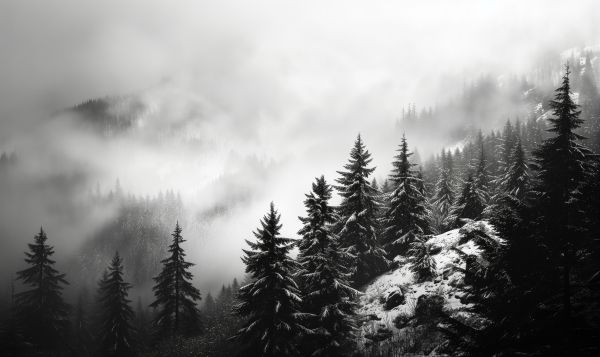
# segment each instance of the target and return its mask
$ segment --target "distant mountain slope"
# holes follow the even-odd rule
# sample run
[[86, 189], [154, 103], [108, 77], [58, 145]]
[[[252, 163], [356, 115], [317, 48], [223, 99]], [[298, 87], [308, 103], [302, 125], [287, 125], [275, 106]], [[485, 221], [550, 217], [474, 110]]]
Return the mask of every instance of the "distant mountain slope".
[[109, 136], [117, 134], [131, 129], [137, 126], [141, 117], [146, 113], [148, 109], [143, 100], [133, 95], [128, 96], [110, 97], [91, 99], [67, 109], [60, 114], [74, 114], [78, 116], [82, 124], [87, 124], [104, 135]]

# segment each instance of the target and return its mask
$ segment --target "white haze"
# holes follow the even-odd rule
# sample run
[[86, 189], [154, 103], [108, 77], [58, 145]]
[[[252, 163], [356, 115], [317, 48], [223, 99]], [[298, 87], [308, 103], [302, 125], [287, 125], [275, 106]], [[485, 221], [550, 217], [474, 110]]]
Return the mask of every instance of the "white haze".
[[[554, 55], [567, 48], [600, 42], [598, 1], [176, 1], [2, 1], [0, 5], [0, 151], [16, 151], [22, 159], [26, 176], [34, 178], [81, 170], [88, 173], [82, 192], [98, 183], [107, 190], [118, 177], [124, 189], [139, 195], [152, 195], [170, 188], [179, 192], [192, 211], [209, 207], [232, 190], [242, 190], [250, 198], [202, 230], [189, 227], [190, 259], [197, 263], [195, 274], [200, 285], [214, 288], [218, 282], [242, 275], [241, 249], [272, 200], [282, 212], [284, 235], [295, 237], [300, 225], [296, 217], [303, 214], [303, 199], [314, 177], [324, 173], [331, 183], [346, 160], [356, 134], [360, 132], [374, 157], [378, 178], [385, 177], [399, 139], [394, 124], [405, 104], [434, 105], [459, 95], [463, 83], [484, 74], [525, 74], [541, 57]], [[72, 222], [40, 203], [46, 199], [36, 190], [21, 195], [22, 202], [0, 202], [2, 230], [12, 234], [1, 237], [3, 257], [14, 262], [42, 223], [46, 226], [60, 257], [76, 251], [82, 240], [111, 214], [105, 211], [92, 221]], [[91, 98], [138, 93], [153, 110], [142, 123], [141, 135], [126, 135], [109, 142], [81, 132], [70, 119], [49, 119], [52, 113]], [[410, 145], [426, 155], [444, 144], [408, 137]], [[165, 131], [176, 127], [181, 142], [194, 137], [202, 141], [197, 147], [161, 139]]]

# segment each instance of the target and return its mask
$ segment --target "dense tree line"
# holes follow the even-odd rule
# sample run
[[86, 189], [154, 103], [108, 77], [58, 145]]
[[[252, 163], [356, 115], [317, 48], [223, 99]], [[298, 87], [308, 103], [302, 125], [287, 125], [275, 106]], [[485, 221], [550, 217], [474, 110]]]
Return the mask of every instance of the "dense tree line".
[[[546, 121], [531, 117], [524, 123], [507, 121], [502, 130], [484, 135], [481, 131], [461, 149], [445, 150], [418, 172], [413, 169], [406, 139], [402, 138], [399, 151], [393, 162], [393, 171], [381, 186], [367, 180], [375, 168], [369, 167], [371, 157], [359, 135], [335, 187], [343, 200], [336, 209], [328, 208], [329, 188], [322, 177], [317, 180], [305, 202], [308, 217], [301, 219], [305, 227], [300, 231], [298, 267], [285, 254], [293, 244], [289, 239], [278, 238], [280, 225], [273, 207], [261, 226], [272, 227], [269, 235], [260, 230], [259, 243], [251, 243], [251, 256], [272, 257], [259, 266], [246, 258], [252, 283], [244, 288], [243, 314], [262, 316], [274, 306], [288, 307], [277, 311], [286, 315], [274, 326], [250, 322], [240, 336], [267, 336], [277, 329], [300, 336], [295, 339], [281, 338], [279, 347], [272, 346], [275, 340], [252, 339], [267, 356], [277, 347], [289, 354], [299, 353], [293, 346], [303, 346], [305, 355], [322, 353], [320, 347], [336, 341], [336, 347], [356, 343], [351, 333], [342, 336], [329, 330], [322, 308], [336, 312], [337, 326], [347, 326], [350, 333], [357, 318], [348, 302], [353, 296], [344, 278], [356, 289], [392, 265], [390, 259], [400, 255], [410, 260], [420, 281], [433, 279], [436, 265], [426, 244], [428, 234], [462, 226], [468, 220], [489, 219], [505, 240], [505, 245], [482, 235], [473, 238], [482, 251], [480, 258], [461, 252], [466, 293], [462, 299], [470, 308], [468, 318], [448, 314], [441, 329], [447, 336], [446, 351], [453, 355], [565, 355], [570, 353], [592, 355], [598, 352], [599, 325], [598, 286], [600, 267], [598, 260], [598, 215], [592, 216], [588, 212], [598, 213], [598, 159], [581, 143], [585, 129], [579, 106], [573, 102], [567, 67], [562, 83], [549, 105], [553, 113]], [[250, 299], [258, 292], [281, 297], [267, 306]], [[324, 274], [339, 281], [329, 285], [330, 295], [323, 295]], [[337, 250], [337, 261], [345, 263], [345, 269], [332, 264], [331, 249]], [[284, 289], [288, 294], [276, 294], [270, 289]], [[329, 306], [333, 300], [339, 301], [334, 311]], [[343, 301], [348, 310], [338, 309]], [[271, 250], [280, 252], [276, 259]]]
[[24, 291], [14, 294], [10, 320], [4, 321], [1, 329], [2, 353], [11, 356], [133, 356], [147, 348], [143, 343], [150, 341], [170, 341], [179, 337], [201, 332], [200, 313], [196, 303], [201, 299], [199, 291], [191, 284], [192, 275], [188, 270], [193, 264], [184, 260], [185, 254], [181, 245], [184, 241], [181, 235], [182, 231], [178, 223], [172, 235], [173, 240], [169, 248], [170, 255], [162, 261], [162, 270], [155, 280], [154, 292], [155, 300], [151, 305], [153, 319], [147, 319], [148, 309], [140, 305], [135, 315], [129, 297], [130, 283], [125, 282], [124, 261], [117, 252], [98, 282], [95, 301], [91, 302], [86, 291], [81, 292], [76, 306], [70, 306], [63, 297], [64, 286], [68, 284], [65, 274], [57, 272], [53, 258], [54, 248], [47, 243], [48, 239], [45, 231], [41, 228], [26, 254], [25, 261], [29, 267], [16, 273], [17, 279], [23, 285]]
[[[573, 102], [569, 78], [570, 71], [567, 66], [562, 82], [550, 104], [554, 114], [548, 121], [548, 133], [538, 145], [527, 146], [527, 141], [515, 134], [511, 145], [506, 145], [510, 135], [504, 135], [500, 144], [508, 149], [498, 150], [505, 158], [499, 176], [495, 200], [481, 216], [489, 218], [506, 242], [503, 246], [492, 240], [479, 239], [478, 244], [484, 253], [479, 260], [467, 255], [465, 277], [468, 293], [465, 298], [476, 317], [483, 318], [484, 324], [476, 325], [472, 320], [448, 317], [445, 332], [450, 336], [449, 351], [457, 355], [596, 355], [600, 349], [598, 344], [599, 332], [598, 280], [600, 265], [598, 259], [598, 209], [600, 202], [598, 191], [598, 157], [583, 145], [583, 136], [578, 133], [583, 123], [578, 105]], [[529, 147], [530, 160], [525, 159], [525, 147]], [[511, 127], [507, 125], [504, 133], [510, 132]]]

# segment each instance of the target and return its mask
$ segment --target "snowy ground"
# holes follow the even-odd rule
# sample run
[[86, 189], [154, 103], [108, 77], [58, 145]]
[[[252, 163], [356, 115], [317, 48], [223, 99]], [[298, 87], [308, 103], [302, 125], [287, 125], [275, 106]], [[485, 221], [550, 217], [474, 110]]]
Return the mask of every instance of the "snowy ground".
[[[498, 239], [490, 224], [484, 221], [470, 222], [460, 229], [455, 229], [428, 239], [427, 244], [440, 250], [435, 256], [437, 276], [432, 281], [416, 282], [415, 275], [411, 270], [411, 262], [405, 258], [396, 257], [400, 267], [377, 278], [363, 289], [364, 294], [360, 298], [360, 304], [359, 313], [365, 316], [370, 316], [362, 327], [362, 334], [370, 333], [382, 328], [388, 328], [394, 336], [399, 334], [400, 330], [395, 327], [393, 321], [400, 314], [410, 317], [413, 315], [417, 300], [422, 294], [444, 296], [444, 308], [450, 310], [459, 310], [464, 306], [460, 301], [462, 278], [461, 274], [450, 270], [451, 266], [462, 263], [457, 252], [451, 249], [456, 247], [468, 254], [478, 254], [478, 249], [472, 240], [459, 244], [461, 239], [468, 230], [480, 230], [492, 237]], [[404, 292], [405, 299], [404, 303], [390, 310], [385, 309], [385, 298], [389, 293], [399, 288]]]

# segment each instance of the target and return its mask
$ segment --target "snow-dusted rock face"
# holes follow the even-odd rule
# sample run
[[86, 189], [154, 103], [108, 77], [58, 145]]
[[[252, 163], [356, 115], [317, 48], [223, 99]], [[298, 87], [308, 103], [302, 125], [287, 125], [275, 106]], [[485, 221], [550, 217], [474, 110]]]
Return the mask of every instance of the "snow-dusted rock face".
[[[360, 302], [359, 312], [364, 318], [361, 328], [361, 343], [366, 347], [376, 344], [398, 341], [407, 338], [405, 329], [412, 320], [412, 327], [420, 323], [415, 323], [415, 309], [420, 313], [434, 309], [436, 304], [447, 312], [459, 312], [463, 305], [460, 300], [463, 275], [452, 268], [456, 266], [465, 266], [458, 254], [453, 248], [457, 248], [467, 254], [479, 255], [479, 249], [470, 238], [472, 233], [481, 232], [495, 239], [499, 239], [490, 224], [484, 220], [466, 223], [462, 228], [452, 230], [430, 238], [426, 243], [430, 248], [430, 253], [435, 261], [436, 273], [434, 277], [427, 281], [419, 281], [417, 275], [413, 272], [411, 259], [399, 256], [395, 259], [398, 264], [397, 268], [382, 275], [364, 287]], [[398, 297], [400, 290], [402, 298]], [[390, 298], [397, 299], [391, 302]]]

